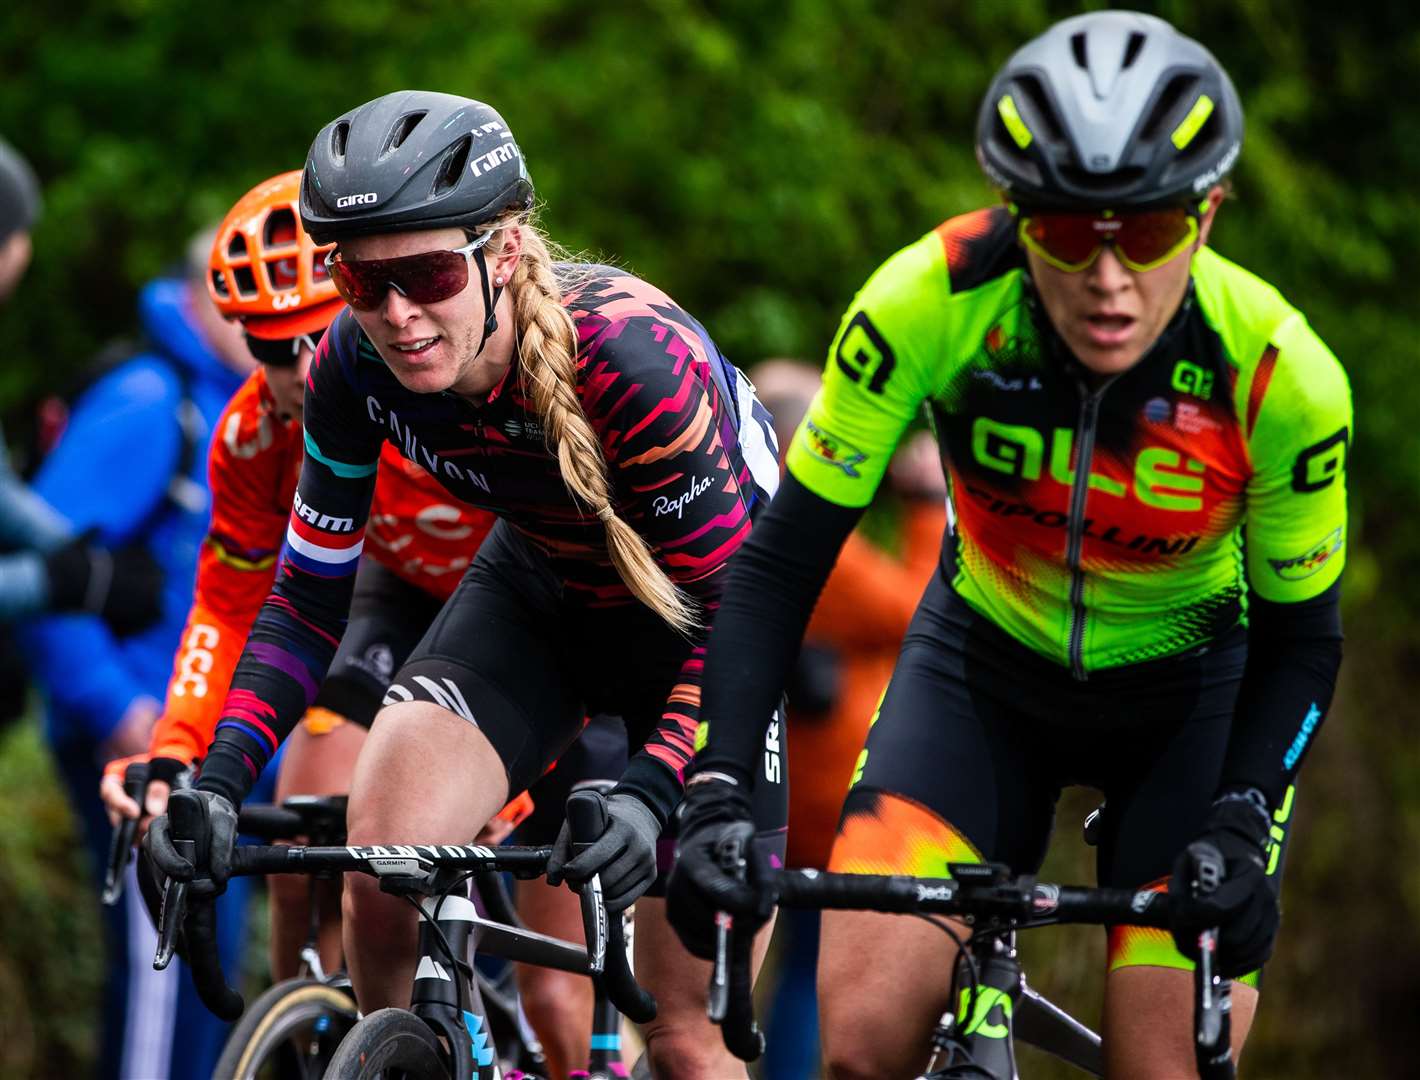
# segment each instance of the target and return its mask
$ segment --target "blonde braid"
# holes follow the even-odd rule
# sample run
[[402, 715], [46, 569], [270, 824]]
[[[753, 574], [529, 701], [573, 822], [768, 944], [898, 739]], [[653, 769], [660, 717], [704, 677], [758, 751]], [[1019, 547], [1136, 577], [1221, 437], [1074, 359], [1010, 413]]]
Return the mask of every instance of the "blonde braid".
[[548, 448], [556, 454], [565, 486], [577, 502], [593, 509], [605, 528], [608, 551], [619, 576], [634, 595], [678, 632], [689, 635], [702, 625], [692, 602], [681, 592], [655, 560], [647, 542], [617, 514], [612, 505], [605, 458], [599, 441], [576, 395], [576, 332], [573, 320], [561, 302], [561, 288], [554, 273], [548, 243], [535, 226], [522, 221], [523, 251], [508, 287], [519, 337], [520, 367], [524, 390], [544, 425]]

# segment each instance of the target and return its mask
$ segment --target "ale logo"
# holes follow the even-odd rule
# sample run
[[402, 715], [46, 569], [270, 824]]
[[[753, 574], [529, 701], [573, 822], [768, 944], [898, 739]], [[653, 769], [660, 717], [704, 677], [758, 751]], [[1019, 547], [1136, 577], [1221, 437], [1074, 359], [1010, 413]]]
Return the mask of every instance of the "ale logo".
[[858, 479], [862, 474], [855, 468], [867, 460], [868, 455], [845, 441], [828, 432], [809, 419], [805, 424], [803, 431], [806, 444], [811, 454], [827, 464], [840, 469], [851, 478]]
[[[1068, 487], [1074, 485], [1073, 430], [1059, 427], [1047, 434], [1029, 426], [1006, 424], [987, 417], [977, 417], [972, 428], [972, 453], [978, 465], [1032, 483], [1047, 475], [1055, 482]], [[1132, 483], [1091, 472], [1087, 487], [1118, 497], [1132, 496], [1143, 505], [1167, 511], [1196, 512], [1204, 508], [1205, 464], [1165, 447], [1145, 447], [1135, 457]]]
[[1311, 493], [1326, 489], [1344, 470], [1347, 462], [1349, 429], [1344, 427], [1332, 435], [1306, 448], [1299, 453], [1293, 467], [1292, 488], [1299, 493]]
[[867, 378], [867, 391], [880, 395], [895, 366], [895, 354], [865, 311], [860, 310], [851, 319], [840, 336], [836, 351], [836, 362], [841, 371], [856, 384]]
[[1202, 367], [1187, 360], [1180, 360], [1174, 367], [1171, 384], [1174, 389], [1182, 393], [1186, 393], [1207, 401], [1211, 396], [1214, 384], [1214, 374]]
[[1268, 561], [1277, 575], [1284, 580], [1295, 581], [1311, 577], [1321, 570], [1343, 548], [1343, 535], [1342, 528], [1338, 527], [1304, 554], [1290, 559], [1269, 559]]

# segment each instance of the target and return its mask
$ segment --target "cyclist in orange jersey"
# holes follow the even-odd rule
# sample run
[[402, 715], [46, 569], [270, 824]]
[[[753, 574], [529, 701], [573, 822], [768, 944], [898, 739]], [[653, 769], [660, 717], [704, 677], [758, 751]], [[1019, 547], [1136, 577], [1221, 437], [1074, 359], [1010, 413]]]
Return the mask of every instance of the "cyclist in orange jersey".
[[[257, 185], [230, 210], [215, 238], [209, 265], [209, 291], [223, 316], [241, 321], [250, 351], [263, 365], [247, 379], [219, 418], [209, 459], [214, 516], [200, 555], [195, 594], [167, 690], [166, 703], [145, 755], [113, 762], [100, 788], [112, 818], [139, 816], [139, 805], [122, 791], [126, 765], [146, 757], [150, 775], [142, 815], [162, 814], [171, 785], [205, 757], [231, 677], [257, 611], [271, 586], [303, 459], [302, 409], [306, 376], [318, 340], [343, 305], [326, 273], [324, 254], [301, 228], [296, 210], [300, 172], [295, 170]], [[290, 740], [277, 778], [277, 800], [299, 794], [347, 793], [356, 758], [391, 677], [455, 587], [495, 518], [458, 500], [390, 445], [382, 455], [368, 529], [368, 550], [339, 652], [319, 695]], [[271, 966], [277, 980], [294, 976], [309, 917], [308, 878], [278, 875], [270, 880], [272, 903]], [[566, 890], [526, 888], [519, 900], [525, 916], [545, 932], [575, 936], [581, 926], [577, 903]], [[562, 1048], [585, 1048], [590, 1030], [590, 995], [582, 1009], [575, 993], [565, 1009], [529, 1010], [555, 1058]], [[329, 970], [340, 963], [338, 890], [326, 905], [321, 937], [321, 960]], [[603, 737], [569, 766], [578, 779], [618, 776], [620, 766], [600, 768], [596, 754], [613, 754]], [[493, 828], [504, 833], [530, 811], [526, 794], [511, 802]], [[534, 975], [527, 996], [545, 1002]], [[558, 822], [552, 824], [544, 842], [554, 839]], [[318, 515], [296, 502], [298, 514]]]

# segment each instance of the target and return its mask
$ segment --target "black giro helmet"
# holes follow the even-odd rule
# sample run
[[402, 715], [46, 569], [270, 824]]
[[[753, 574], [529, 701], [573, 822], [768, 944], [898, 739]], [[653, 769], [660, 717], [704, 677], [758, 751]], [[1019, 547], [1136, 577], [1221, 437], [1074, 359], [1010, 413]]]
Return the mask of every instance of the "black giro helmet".
[[308, 153], [299, 197], [302, 225], [318, 245], [366, 234], [450, 227], [471, 228], [491, 220], [510, 208], [525, 210], [532, 206], [533, 186], [519, 147], [499, 114], [492, 107], [472, 99], [430, 91], [400, 91], [377, 98], [337, 118], [319, 131]]
[[4, 139], [0, 139], [0, 243], [7, 241], [13, 233], [32, 229], [40, 214], [41, 202], [38, 182], [28, 162]]
[[1243, 134], [1243, 110], [1229, 77], [1209, 51], [1158, 17], [1128, 11], [1104, 11], [1065, 19], [1017, 51], [996, 75], [980, 109], [977, 128], [977, 157], [988, 178], [1020, 205], [1066, 209], [1158, 204], [1201, 195], [1228, 174], [1239, 155]]

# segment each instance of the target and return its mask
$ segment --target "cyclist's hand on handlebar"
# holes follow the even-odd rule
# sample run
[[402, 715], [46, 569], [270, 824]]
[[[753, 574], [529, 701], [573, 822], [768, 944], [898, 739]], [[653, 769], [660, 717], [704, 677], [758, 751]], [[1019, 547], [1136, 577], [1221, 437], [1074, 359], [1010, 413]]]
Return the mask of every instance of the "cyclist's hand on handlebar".
[[[735, 917], [736, 932], [757, 930], [771, 917], [775, 900], [771, 889], [766, 885], [767, 867], [757, 853], [754, 841], [755, 828], [748, 794], [734, 783], [703, 777], [689, 784], [679, 811], [679, 836], [676, 861], [670, 876], [667, 893], [667, 915], [686, 949], [703, 959], [713, 959], [715, 950], [715, 912], [726, 911]], [[743, 877], [723, 857], [727, 850], [742, 850], [746, 865]]]
[[[237, 832], [237, 810], [222, 794], [194, 789], [174, 791], [170, 796], [168, 811], [153, 822], [145, 842], [145, 847], [156, 865], [163, 873], [176, 880], [191, 882], [193, 895], [214, 896], [224, 891], [230, 868]], [[182, 799], [192, 820], [198, 824], [193, 835], [175, 836], [171, 823], [175, 804]], [[183, 841], [193, 841], [193, 857], [185, 856], [177, 845]]]
[[132, 765], [147, 765], [149, 755], [142, 753], [126, 757], [114, 759], [106, 764], [101, 780], [99, 793], [111, 826], [117, 827], [122, 819], [136, 819], [140, 817], [140, 805], [124, 791], [127, 769]]
[[546, 879], [553, 886], [564, 880], [575, 887], [599, 874], [605, 906], [609, 912], [617, 912], [631, 905], [654, 882], [656, 875], [656, 851], [661, 825], [654, 813], [639, 799], [630, 794], [614, 794], [604, 798], [606, 827], [596, 841], [574, 856], [570, 824], [564, 821], [548, 863]]
[[[106, 765], [100, 785], [100, 795], [111, 825], [116, 827], [122, 819], [155, 818], [165, 811], [170, 790], [192, 766], [173, 758], [151, 758], [145, 753], [112, 760]], [[149, 770], [140, 814], [140, 806], [125, 789], [129, 765], [146, 764]]]
[[1225, 872], [1211, 892], [1194, 890], [1194, 860], [1187, 849], [1177, 858], [1169, 885], [1172, 931], [1179, 950], [1190, 959], [1197, 960], [1199, 932], [1217, 926], [1219, 970], [1224, 976], [1235, 978], [1259, 969], [1270, 956], [1281, 919], [1277, 897], [1267, 877], [1265, 855], [1269, 839], [1269, 819], [1259, 796], [1256, 800], [1232, 792], [1215, 801], [1198, 837], [1190, 847], [1209, 845], [1220, 855]]

